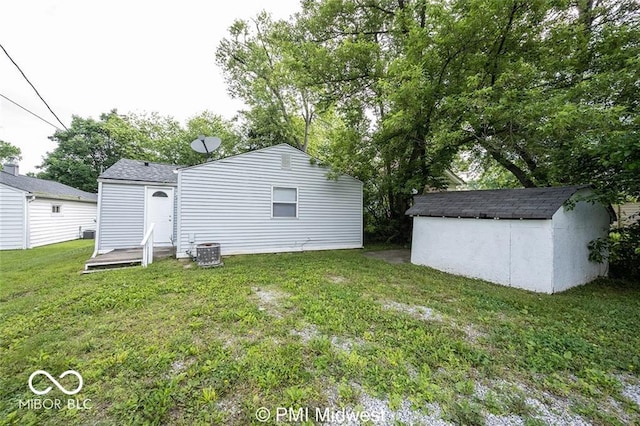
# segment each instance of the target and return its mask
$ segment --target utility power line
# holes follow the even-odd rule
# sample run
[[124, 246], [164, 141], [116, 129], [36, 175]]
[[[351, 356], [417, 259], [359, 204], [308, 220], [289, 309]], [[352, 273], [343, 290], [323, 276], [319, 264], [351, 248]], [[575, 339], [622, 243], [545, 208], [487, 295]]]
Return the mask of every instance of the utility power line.
[[13, 59], [1, 43], [0, 46], [6, 55], [19, 71], [25, 79], [33, 89], [37, 95], [42, 101], [46, 106], [52, 114], [62, 126], [65, 130], [69, 130], [65, 125], [59, 118], [40, 94], [36, 88], [27, 77], [19, 66]]
[[59, 127], [43, 118], [37, 114], [31, 111], [30, 110], [14, 101], [1, 93], [0, 92], [0, 97], [4, 98], [5, 99], [34, 116], [46, 123], [50, 125], [58, 130], [63, 130], [59, 128]]

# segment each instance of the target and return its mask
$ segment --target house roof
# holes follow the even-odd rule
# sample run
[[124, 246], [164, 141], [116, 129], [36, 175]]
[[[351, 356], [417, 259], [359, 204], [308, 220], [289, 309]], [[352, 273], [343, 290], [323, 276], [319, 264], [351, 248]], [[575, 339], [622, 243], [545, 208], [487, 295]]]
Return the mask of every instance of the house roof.
[[37, 196], [58, 199], [76, 200], [83, 201], [97, 202], [97, 194], [86, 192], [58, 182], [21, 175], [15, 175], [0, 170], [0, 183], [29, 193]]
[[163, 183], [177, 183], [177, 175], [176, 170], [183, 166], [167, 164], [148, 162], [137, 160], [121, 159], [99, 175], [99, 179], [154, 182]]
[[[317, 159], [311, 156], [307, 153], [286, 143], [281, 143], [279, 144], [273, 145], [266, 147], [224, 157], [214, 160], [190, 166], [180, 167], [181, 170], [186, 170], [193, 169], [218, 163], [222, 163], [236, 157], [240, 157], [249, 155], [253, 155], [260, 152], [281, 149], [286, 149], [306, 157], [315, 164], [322, 167], [327, 167]], [[347, 174], [340, 174], [340, 176], [358, 181], [362, 184], [361, 180]]]
[[525, 219], [551, 219], [553, 215], [573, 194], [582, 189], [591, 187], [587, 185], [576, 186], [512, 189], [463, 191], [439, 192], [414, 197], [414, 205], [406, 211], [406, 215], [416, 216], [478, 218]]

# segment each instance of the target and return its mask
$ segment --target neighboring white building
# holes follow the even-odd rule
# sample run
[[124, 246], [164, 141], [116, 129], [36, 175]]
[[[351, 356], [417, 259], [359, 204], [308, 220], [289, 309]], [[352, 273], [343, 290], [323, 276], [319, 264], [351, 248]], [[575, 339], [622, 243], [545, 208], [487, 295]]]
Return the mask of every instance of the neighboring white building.
[[15, 249], [24, 249], [81, 238], [83, 230], [94, 230], [96, 226], [96, 211], [97, 196], [57, 182], [19, 175], [17, 165], [7, 164], [0, 173], [0, 250]]
[[99, 176], [98, 226], [96, 238], [96, 255], [116, 249], [138, 247], [149, 225], [154, 223], [154, 246], [176, 246], [177, 257], [187, 257], [198, 243], [221, 243], [222, 255], [248, 253], [266, 253], [311, 250], [362, 248], [363, 228], [362, 182], [346, 175], [341, 175], [335, 179], [328, 177], [328, 168], [319, 165], [308, 155], [286, 144], [275, 146], [185, 168], [177, 166], [122, 159]]
[[[592, 191], [586, 186], [560, 187], [448, 192], [433, 193], [415, 197], [415, 204], [406, 212], [413, 217], [412, 263], [431, 267], [443, 271], [537, 292], [556, 293], [588, 282], [607, 273], [608, 265], [588, 261], [588, 242], [608, 234], [610, 222], [616, 217], [611, 208], [581, 200]], [[576, 204], [573, 208], [566, 207], [565, 203], [570, 200]]]
[[636, 222], [640, 221], [640, 202], [629, 202], [613, 206], [615, 212], [617, 216], [617, 220], [614, 226], [617, 227], [627, 226], [631, 225]]

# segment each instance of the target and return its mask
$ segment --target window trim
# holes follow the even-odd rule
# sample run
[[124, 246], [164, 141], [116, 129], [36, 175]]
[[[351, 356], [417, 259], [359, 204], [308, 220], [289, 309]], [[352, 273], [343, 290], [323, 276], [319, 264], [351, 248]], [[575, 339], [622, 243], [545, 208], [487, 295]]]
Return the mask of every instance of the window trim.
[[[57, 216], [62, 214], [62, 204], [54, 203], [52, 203], [51, 206], [51, 215]], [[55, 211], [56, 207], [57, 207], [57, 211]]]
[[[271, 219], [282, 219], [287, 220], [298, 219], [299, 215], [299, 187], [297, 186], [271, 185], [271, 198], [270, 211]], [[279, 204], [295, 204], [295, 217], [283, 216], [274, 216], [274, 203], [276, 203], [274, 200], [274, 191], [276, 188], [281, 189], [296, 189], [296, 198], [295, 202], [287, 201], [282, 202], [280, 201], [276, 202]]]

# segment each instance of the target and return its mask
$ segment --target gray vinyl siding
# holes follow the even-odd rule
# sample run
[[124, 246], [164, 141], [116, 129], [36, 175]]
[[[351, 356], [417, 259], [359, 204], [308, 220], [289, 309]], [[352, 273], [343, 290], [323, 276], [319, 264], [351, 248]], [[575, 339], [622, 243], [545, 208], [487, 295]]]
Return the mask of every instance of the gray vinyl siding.
[[25, 212], [26, 192], [14, 189], [0, 183], [0, 250], [13, 249], [22, 249], [26, 248], [25, 233]]
[[138, 247], [144, 235], [144, 209], [145, 189], [144, 185], [112, 184], [104, 181], [101, 186], [101, 206], [98, 251], [103, 252], [118, 248]]
[[640, 220], [640, 203], [625, 203], [625, 204], [613, 206], [617, 217], [617, 221], [613, 225], [614, 227], [631, 225], [635, 222]]
[[[95, 229], [97, 212], [96, 203], [44, 198], [37, 198], [29, 203], [29, 243], [30, 247], [35, 247], [77, 239], [81, 237], [81, 230], [91, 229]], [[60, 213], [52, 213], [52, 205], [60, 205]]]
[[[179, 173], [178, 221], [178, 256], [185, 256], [190, 247], [190, 236], [195, 237], [195, 243], [214, 242], [222, 243], [222, 254], [279, 252], [321, 249], [362, 248], [362, 183], [354, 178], [342, 176], [337, 180], [326, 179], [328, 169], [310, 163], [310, 158], [304, 153], [283, 144], [273, 147], [182, 170]], [[274, 186], [298, 189], [298, 218], [272, 218], [272, 190]], [[291, 168], [283, 170], [281, 162], [282, 154], [289, 154], [291, 158]]]

